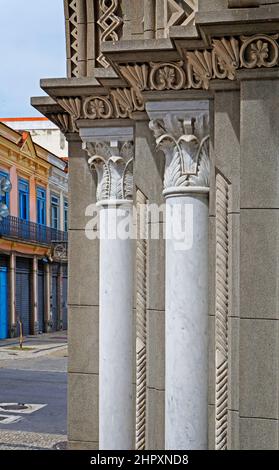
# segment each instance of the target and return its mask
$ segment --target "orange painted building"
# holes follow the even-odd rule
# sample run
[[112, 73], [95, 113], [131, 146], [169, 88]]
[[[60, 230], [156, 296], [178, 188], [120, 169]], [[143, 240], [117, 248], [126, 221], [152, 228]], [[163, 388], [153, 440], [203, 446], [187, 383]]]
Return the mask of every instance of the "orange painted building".
[[9, 215], [0, 220], [0, 339], [10, 336], [18, 336], [20, 321], [23, 326], [23, 331], [25, 335], [67, 328], [67, 213], [68, 209], [67, 196], [67, 162], [56, 156], [34, 142], [29, 132], [23, 131], [15, 131], [0, 121], [0, 180], [9, 179], [12, 187], [10, 193], [2, 194], [1, 203], [9, 207]]

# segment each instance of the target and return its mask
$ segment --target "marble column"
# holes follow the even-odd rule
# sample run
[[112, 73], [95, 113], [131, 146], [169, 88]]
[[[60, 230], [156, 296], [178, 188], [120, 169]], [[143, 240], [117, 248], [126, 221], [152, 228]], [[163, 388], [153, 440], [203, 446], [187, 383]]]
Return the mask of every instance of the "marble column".
[[99, 292], [100, 296], [99, 359], [99, 449], [104, 450], [127, 450], [133, 448], [134, 438], [134, 423], [132, 393], [133, 359], [133, 244], [131, 233], [133, 223], [133, 145], [129, 142], [110, 141], [106, 143], [87, 144], [87, 150], [90, 155], [89, 164], [92, 170], [97, 172], [98, 181], [97, 196], [99, 211], [100, 261], [100, 277]]
[[38, 311], [38, 260], [36, 256], [34, 256], [32, 262], [33, 263], [32, 268], [32, 307], [33, 313], [32, 311], [33, 323], [33, 333], [34, 335], [38, 334], [39, 330]]
[[208, 365], [208, 201], [210, 168], [209, 159], [208, 115], [206, 111], [206, 104], [186, 103], [175, 104], [172, 112], [162, 114], [161, 120], [157, 110], [148, 105], [150, 118], [156, 116], [150, 123], [150, 128], [154, 133], [158, 147], [165, 155], [164, 195], [166, 199], [166, 280], [165, 286], [166, 304], [166, 357], [165, 396], [165, 449], [170, 450], [198, 450], [207, 449]]
[[15, 253], [11, 252], [10, 256], [9, 273], [9, 297], [10, 309], [9, 332], [9, 336], [11, 337], [15, 337], [17, 333], [17, 329], [16, 306], [15, 294], [16, 290], [16, 257]]

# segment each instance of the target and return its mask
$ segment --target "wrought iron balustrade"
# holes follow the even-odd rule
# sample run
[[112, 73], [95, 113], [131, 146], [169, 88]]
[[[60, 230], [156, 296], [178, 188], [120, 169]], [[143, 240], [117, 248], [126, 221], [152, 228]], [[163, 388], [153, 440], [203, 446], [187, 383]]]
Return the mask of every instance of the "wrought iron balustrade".
[[47, 245], [51, 245], [52, 242], [67, 242], [68, 237], [67, 232], [62, 231], [43, 225], [21, 219], [13, 216], [9, 216], [0, 221], [0, 237], [6, 237], [25, 241], [29, 241], [35, 243], [41, 243]]

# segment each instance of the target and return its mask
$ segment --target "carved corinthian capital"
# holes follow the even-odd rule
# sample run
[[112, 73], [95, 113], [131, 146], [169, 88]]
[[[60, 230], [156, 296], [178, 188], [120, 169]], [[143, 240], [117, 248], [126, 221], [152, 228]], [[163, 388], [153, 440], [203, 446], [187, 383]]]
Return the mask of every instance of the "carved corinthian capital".
[[164, 189], [167, 193], [171, 190], [185, 190], [190, 187], [205, 188], [209, 187], [210, 166], [209, 155], [209, 140], [208, 115], [204, 114], [198, 117], [190, 119], [179, 119], [172, 115], [168, 115], [162, 120], [152, 120], [150, 123], [150, 128], [153, 132], [156, 139], [157, 148], [163, 151], [165, 155]]
[[97, 173], [98, 180], [97, 191], [97, 201], [111, 201], [132, 200], [133, 196], [133, 163], [134, 147], [131, 142], [127, 142], [113, 146], [108, 143], [103, 142], [101, 143], [86, 143], [86, 149], [90, 157], [88, 162], [91, 170]]

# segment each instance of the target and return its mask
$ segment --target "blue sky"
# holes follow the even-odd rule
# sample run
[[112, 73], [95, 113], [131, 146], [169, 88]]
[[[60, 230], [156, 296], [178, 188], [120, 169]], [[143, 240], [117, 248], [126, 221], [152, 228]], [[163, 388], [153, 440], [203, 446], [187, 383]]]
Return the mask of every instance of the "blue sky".
[[64, 22], [63, 0], [0, 0], [0, 55], [1, 59], [0, 82], [0, 117], [20, 117], [35, 116], [39, 114], [30, 106], [30, 97], [44, 94], [39, 86], [40, 78], [66, 77], [66, 60]]

